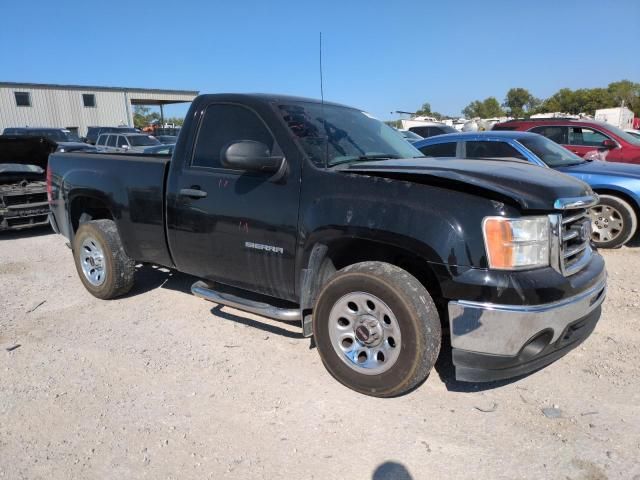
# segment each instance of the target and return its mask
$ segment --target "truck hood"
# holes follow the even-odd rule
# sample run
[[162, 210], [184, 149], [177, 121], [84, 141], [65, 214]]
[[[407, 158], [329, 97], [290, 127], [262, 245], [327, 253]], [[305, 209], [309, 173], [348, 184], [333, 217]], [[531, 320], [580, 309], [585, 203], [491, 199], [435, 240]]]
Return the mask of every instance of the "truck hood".
[[559, 171], [570, 174], [580, 174], [584, 176], [594, 175], [592, 176], [602, 175], [636, 179], [640, 179], [640, 165], [601, 161], [582, 162], [582, 164], [556, 168]]
[[56, 150], [56, 143], [42, 137], [14, 136], [0, 136], [0, 164], [36, 165], [46, 171], [49, 154]]
[[582, 181], [545, 167], [538, 167], [527, 162], [496, 160], [477, 160], [442, 158], [416, 158], [411, 159], [372, 161], [359, 162], [337, 167], [340, 172], [355, 174], [363, 174], [449, 188], [453, 188], [472, 193], [476, 192], [489, 197], [515, 204], [524, 210], [535, 210], [548, 211], [555, 210], [554, 201], [559, 198], [582, 197], [593, 193], [590, 187]]

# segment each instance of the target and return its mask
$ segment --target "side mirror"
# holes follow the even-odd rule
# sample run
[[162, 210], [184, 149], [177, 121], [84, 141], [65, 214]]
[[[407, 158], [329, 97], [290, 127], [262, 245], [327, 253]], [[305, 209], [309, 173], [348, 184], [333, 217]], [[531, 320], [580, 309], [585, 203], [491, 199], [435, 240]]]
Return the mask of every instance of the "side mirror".
[[120, 147], [125, 150], [129, 150], [130, 146], [129, 148], [129, 145], [125, 144]]
[[604, 139], [602, 143], [602, 147], [609, 149], [617, 148], [617, 146], [618, 146], [616, 142], [610, 139]]
[[275, 173], [282, 169], [285, 161], [284, 157], [280, 156], [271, 156], [268, 146], [263, 143], [251, 140], [241, 140], [232, 143], [222, 149], [221, 162], [224, 167], [239, 170], [267, 173]]

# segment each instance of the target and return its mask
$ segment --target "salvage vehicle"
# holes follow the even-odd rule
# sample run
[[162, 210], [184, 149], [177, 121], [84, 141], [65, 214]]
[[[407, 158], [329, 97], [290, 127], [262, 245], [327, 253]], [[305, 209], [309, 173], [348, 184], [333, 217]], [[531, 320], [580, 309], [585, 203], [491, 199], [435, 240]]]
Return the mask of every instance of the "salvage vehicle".
[[592, 222], [592, 241], [598, 248], [617, 248], [629, 242], [635, 236], [640, 212], [640, 165], [635, 165], [611, 162], [585, 160], [549, 139], [538, 134], [518, 131], [491, 131], [460, 133], [440, 136], [423, 140], [414, 144], [425, 156], [453, 157], [474, 159], [499, 158], [514, 158], [528, 161], [536, 165], [549, 167], [584, 181], [599, 195], [600, 203], [589, 210]]
[[428, 138], [433, 136], [450, 133], [455, 133], [456, 131], [454, 128], [443, 123], [437, 122], [421, 122], [421, 125], [417, 126], [412, 126], [408, 128], [408, 131], [412, 132], [424, 138]]
[[140, 130], [136, 128], [123, 126], [117, 127], [104, 127], [90, 126], [87, 130], [87, 134], [85, 140], [88, 144], [95, 145], [100, 134], [111, 133], [140, 133]]
[[43, 137], [8, 136], [2, 135], [0, 139], [0, 231], [11, 230], [19, 230], [48, 224], [49, 208], [46, 190], [45, 171], [49, 154], [56, 150], [56, 144]]
[[79, 137], [75, 136], [70, 130], [62, 128], [38, 128], [27, 127], [23, 128], [5, 128], [2, 135], [15, 136], [20, 136], [43, 137], [48, 139], [57, 145], [57, 151], [63, 152], [80, 151], [96, 151], [95, 147], [82, 142]]
[[492, 130], [510, 130], [527, 131], [540, 134], [550, 139], [583, 158], [593, 160], [603, 160], [614, 162], [640, 164], [640, 139], [615, 126], [603, 122], [581, 119], [559, 118], [543, 119], [512, 120], [494, 125]]
[[346, 386], [369, 395], [387, 397], [408, 393], [422, 383], [434, 366], [447, 328], [456, 379], [475, 382], [507, 378], [531, 372], [561, 357], [588, 337], [599, 319], [607, 282], [603, 258], [591, 247], [588, 209], [598, 201], [588, 185], [565, 175], [522, 162], [426, 159], [394, 130], [361, 110], [332, 103], [277, 95], [220, 94], [199, 96], [192, 103], [172, 157], [122, 154], [52, 154], [47, 175], [53, 228], [70, 240], [78, 276], [87, 290], [101, 300], [126, 294], [133, 286], [137, 261], [160, 265], [199, 277], [190, 290], [195, 295], [219, 304], [280, 320], [301, 322], [303, 336], [312, 337], [327, 371]]
[[97, 149], [101, 152], [108, 153], [134, 152], [141, 153], [149, 147], [162, 145], [156, 138], [150, 135], [137, 133], [132, 133], [116, 134], [112, 133], [110, 134], [101, 134], [98, 138], [96, 145]]

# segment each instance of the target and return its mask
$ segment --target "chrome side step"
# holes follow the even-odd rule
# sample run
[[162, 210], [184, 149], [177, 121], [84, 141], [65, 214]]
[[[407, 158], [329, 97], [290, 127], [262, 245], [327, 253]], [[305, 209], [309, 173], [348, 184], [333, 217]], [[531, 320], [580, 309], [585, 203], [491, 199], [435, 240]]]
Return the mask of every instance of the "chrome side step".
[[191, 290], [192, 294], [196, 296], [222, 305], [227, 306], [273, 319], [287, 321], [301, 321], [301, 314], [300, 309], [287, 309], [279, 308], [269, 304], [250, 300], [234, 295], [213, 290], [203, 281], [197, 281], [192, 285]]

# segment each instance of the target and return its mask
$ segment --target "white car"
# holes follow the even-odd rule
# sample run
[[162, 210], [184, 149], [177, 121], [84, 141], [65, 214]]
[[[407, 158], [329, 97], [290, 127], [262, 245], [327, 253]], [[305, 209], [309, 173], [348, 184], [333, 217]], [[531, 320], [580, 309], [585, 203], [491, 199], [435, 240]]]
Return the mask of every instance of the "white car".
[[107, 133], [100, 134], [96, 142], [96, 147], [100, 152], [107, 153], [123, 153], [130, 152], [143, 153], [145, 149], [152, 146], [156, 146], [162, 143], [151, 135], [140, 133]]

